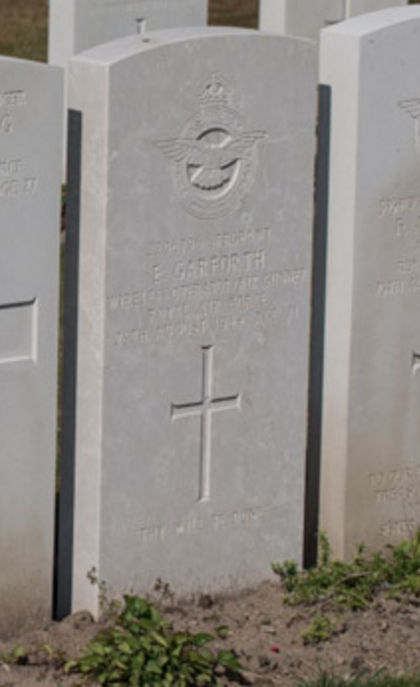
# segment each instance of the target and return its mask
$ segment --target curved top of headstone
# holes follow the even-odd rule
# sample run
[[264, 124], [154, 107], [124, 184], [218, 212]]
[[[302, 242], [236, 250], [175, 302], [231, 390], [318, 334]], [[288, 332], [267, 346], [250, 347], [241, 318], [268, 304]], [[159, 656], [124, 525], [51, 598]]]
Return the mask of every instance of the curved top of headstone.
[[344, 35], [363, 38], [366, 35], [384, 30], [388, 30], [392, 25], [399, 25], [416, 19], [420, 19], [420, 5], [410, 6], [395, 7], [361, 15], [322, 30], [322, 36], [333, 34], [338, 35]]
[[[225, 38], [229, 36], [240, 36], [264, 39], [271, 36], [278, 39], [278, 34], [250, 29], [227, 27], [188, 27], [147, 32], [144, 36], [135, 35], [109, 42], [82, 52], [72, 58], [72, 62], [88, 62], [106, 65], [110, 66], [138, 54], [155, 49], [159, 47], [185, 41], [200, 40], [204, 38], [212, 39], [218, 36]], [[313, 41], [289, 36], [283, 36], [284, 41], [306, 45], [313, 50]]]

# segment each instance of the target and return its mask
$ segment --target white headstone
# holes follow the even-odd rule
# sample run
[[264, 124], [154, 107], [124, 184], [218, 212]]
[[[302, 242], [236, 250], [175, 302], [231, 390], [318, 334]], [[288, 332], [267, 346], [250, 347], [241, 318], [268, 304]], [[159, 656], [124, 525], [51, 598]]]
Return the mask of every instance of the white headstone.
[[313, 46], [306, 42], [237, 29], [195, 29], [150, 34], [142, 40], [131, 38], [92, 50], [72, 60], [71, 107], [82, 112], [83, 143], [81, 217], [80, 313], [77, 428], [74, 608], [97, 609], [97, 591], [86, 577], [92, 568], [116, 595], [130, 589], [149, 593], [159, 576], [178, 594], [242, 588], [269, 577], [272, 557], [301, 559], [303, 520], [310, 275], [316, 82]]
[[420, 524], [419, 500], [420, 488], [420, 380], [419, 376], [420, 330], [420, 86], [418, 68], [420, 57], [420, 6], [387, 10], [355, 19], [324, 32], [321, 42], [321, 82], [332, 88], [332, 118], [329, 202], [329, 234], [321, 501], [321, 528], [327, 531], [337, 555], [349, 556], [361, 539], [374, 548], [409, 537]]
[[1, 469], [0, 492], [0, 638], [34, 626], [51, 619], [55, 491], [55, 452], [57, 369], [58, 268], [59, 264], [62, 103], [62, 70], [2, 57], [0, 61], [0, 226], [0, 435], [1, 439], [0, 460]]
[[409, 0], [260, 0], [260, 29], [278, 32], [284, 35], [290, 35], [308, 38], [318, 41], [321, 30], [332, 25], [354, 16], [399, 5], [406, 5]]
[[198, 26], [207, 24], [208, 0], [50, 0], [49, 29], [49, 62], [66, 68], [72, 56], [97, 45], [117, 39], [151, 30], [189, 26]]
[[290, 35], [318, 40], [320, 30], [325, 27], [341, 21], [345, 18], [345, 0], [260, 0], [259, 21], [260, 30], [274, 31], [284, 35]]
[[[199, 26], [207, 24], [208, 0], [50, 0], [49, 11], [49, 33], [48, 60], [50, 64], [63, 67], [65, 71], [64, 109], [67, 110], [67, 73], [69, 61], [75, 54], [101, 44], [124, 37], [143, 33], [146, 31], [187, 26]], [[64, 150], [63, 160], [66, 165], [67, 131], [67, 120], [64, 124], [63, 146]], [[65, 169], [62, 177], [65, 181]]]
[[407, 5], [410, 0], [347, 0], [346, 15], [347, 18], [351, 18], [366, 13], [378, 11], [399, 6]]

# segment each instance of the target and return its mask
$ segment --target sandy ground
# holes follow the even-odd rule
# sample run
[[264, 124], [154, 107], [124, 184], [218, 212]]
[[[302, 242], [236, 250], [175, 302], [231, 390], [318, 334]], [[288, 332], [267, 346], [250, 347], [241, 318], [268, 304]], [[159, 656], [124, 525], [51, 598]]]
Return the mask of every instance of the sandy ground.
[[[202, 597], [193, 603], [172, 604], [166, 608], [165, 615], [177, 628], [214, 633], [217, 626], [226, 625], [230, 630], [226, 640], [216, 640], [214, 648], [233, 649], [243, 664], [248, 685], [263, 687], [282, 685], [289, 687], [301, 679], [314, 676], [323, 669], [339, 674], [386, 669], [395, 674], [420, 671], [420, 606], [416, 603], [401, 604], [383, 597], [375, 607], [365, 612], [337, 612], [335, 617], [336, 633], [328, 642], [314, 646], [304, 646], [301, 636], [314, 614], [322, 610], [318, 607], [305, 608], [285, 606], [283, 593], [279, 582], [264, 583], [259, 589], [234, 598], [220, 598]], [[81, 612], [48, 628], [29, 633], [0, 644], [0, 655], [5, 655], [17, 647], [23, 647], [28, 654], [22, 665], [11, 665], [5, 659], [0, 665], [0, 687], [69, 687], [77, 684], [77, 677], [63, 674], [62, 661], [78, 655], [86, 644], [103, 626], [94, 622], [89, 614]]]

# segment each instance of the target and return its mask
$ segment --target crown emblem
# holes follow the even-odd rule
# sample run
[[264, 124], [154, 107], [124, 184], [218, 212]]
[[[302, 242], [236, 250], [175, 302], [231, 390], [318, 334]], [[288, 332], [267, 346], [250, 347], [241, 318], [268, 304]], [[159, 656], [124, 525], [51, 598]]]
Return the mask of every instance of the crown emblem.
[[202, 90], [200, 98], [204, 106], [205, 105], [214, 104], [227, 105], [231, 98], [232, 90], [222, 78], [216, 75], [212, 75], [211, 79], [206, 82]]

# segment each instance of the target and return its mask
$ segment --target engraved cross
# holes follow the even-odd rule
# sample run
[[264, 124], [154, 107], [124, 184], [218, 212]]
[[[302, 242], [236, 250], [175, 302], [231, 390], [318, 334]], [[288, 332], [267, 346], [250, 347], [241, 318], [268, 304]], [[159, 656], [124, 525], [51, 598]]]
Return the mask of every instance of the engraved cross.
[[210, 497], [211, 447], [212, 423], [212, 416], [214, 412], [233, 410], [240, 410], [240, 395], [217, 398], [213, 398], [214, 346], [206, 346], [201, 348], [203, 353], [202, 374], [202, 397], [200, 401], [191, 403], [171, 405], [171, 416], [173, 421], [181, 418], [195, 416], [201, 416], [201, 449], [199, 475], [199, 494], [197, 499], [201, 502], [208, 501]]

